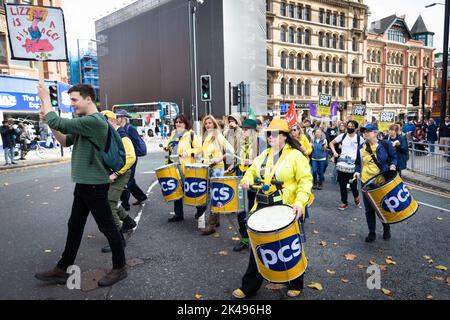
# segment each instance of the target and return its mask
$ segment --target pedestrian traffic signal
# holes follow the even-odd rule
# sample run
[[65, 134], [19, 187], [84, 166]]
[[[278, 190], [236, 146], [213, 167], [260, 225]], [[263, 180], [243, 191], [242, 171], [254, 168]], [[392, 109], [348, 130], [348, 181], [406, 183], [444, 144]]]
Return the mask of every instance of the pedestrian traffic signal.
[[241, 90], [240, 86], [237, 86], [233, 87], [233, 105], [235, 106], [240, 105], [241, 101]]
[[420, 88], [415, 88], [415, 89], [412, 96], [412, 105], [415, 106], [419, 106], [420, 104]]
[[209, 75], [202, 75], [201, 78], [201, 100], [205, 102], [210, 102], [211, 100], [211, 76]]
[[54, 107], [56, 107], [59, 105], [58, 92], [58, 87], [55, 83], [55, 85], [54, 85], [49, 86], [49, 89], [51, 105]]

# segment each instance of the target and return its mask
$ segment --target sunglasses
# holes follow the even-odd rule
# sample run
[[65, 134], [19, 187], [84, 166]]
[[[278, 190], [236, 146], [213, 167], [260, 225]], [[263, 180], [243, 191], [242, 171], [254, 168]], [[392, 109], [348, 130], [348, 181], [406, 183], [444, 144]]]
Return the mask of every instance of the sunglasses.
[[274, 138], [278, 138], [280, 134], [278, 133], [276, 133], [268, 132], [267, 135], [268, 138], [272, 137]]

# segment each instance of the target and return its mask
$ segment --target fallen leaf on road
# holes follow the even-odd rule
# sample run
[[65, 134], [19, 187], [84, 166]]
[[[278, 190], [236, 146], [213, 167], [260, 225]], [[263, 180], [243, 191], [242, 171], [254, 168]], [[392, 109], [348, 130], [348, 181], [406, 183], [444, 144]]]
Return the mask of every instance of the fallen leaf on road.
[[265, 286], [265, 289], [270, 290], [274, 290], [274, 291], [278, 290], [282, 290], [282, 289], [286, 288], [286, 285], [273, 283], [270, 283]]
[[51, 253], [53, 251], [51, 250], [45, 250], [44, 253]]
[[369, 263], [371, 265], [377, 265], [377, 264], [374, 260], [370, 260]]
[[353, 254], [349, 253], [345, 255], [344, 255], [346, 260], [351, 261], [355, 260], [356, 257], [357, 259], [357, 256]]
[[50, 203], [45, 202], [43, 203], [41, 204], [43, 205], [48, 205]]
[[388, 296], [392, 296], [392, 292], [390, 290], [382, 288], [383, 289], [381, 289], [384, 294]]
[[336, 271], [327, 269], [326, 272], [331, 275], [335, 275], [336, 273]]
[[444, 218], [438, 217], [437, 216], [437, 220], [442, 221], [443, 219]]
[[340, 238], [340, 240], [345, 241], [346, 239], [347, 238], [342, 238], [344, 237]]
[[366, 268], [366, 266], [361, 264], [359, 264], [356, 266], [360, 269], [362, 269]]
[[200, 299], [204, 296], [200, 294], [196, 294], [195, 297], [196, 299]]
[[446, 277], [448, 278], [446, 280], [448, 285], [450, 286], [450, 277]]
[[430, 260], [432, 258], [429, 256], [425, 255], [422, 257], [426, 260]]
[[310, 221], [310, 224], [316, 224], [316, 222], [314, 221]]
[[323, 247], [327, 246], [327, 242], [325, 241], [321, 241], [320, 240], [319, 245]]
[[26, 197], [30, 197], [30, 195], [26, 195]]
[[432, 294], [428, 294], [426, 297], [426, 299], [430, 300], [434, 299], [433, 298]]
[[315, 230], [313, 230], [313, 234], [319, 234], [319, 231]]
[[388, 258], [385, 260], [387, 264], [392, 265], [396, 265], [396, 262]]
[[240, 241], [240, 238], [238, 237], [233, 237], [232, 240], [235, 241]]
[[322, 285], [320, 283], [314, 282], [310, 284], [309, 283], [308, 287], [314, 289], [319, 290], [317, 291], [322, 291], [323, 289]]
[[54, 187], [54, 190], [60, 190], [62, 188], [60, 187]]
[[93, 239], [97, 237], [93, 235], [92, 235], [88, 235], [87, 238], [89, 239]]
[[228, 252], [226, 251], [221, 251], [217, 253], [219, 254], [217, 255], [224, 256], [228, 256]]
[[427, 261], [429, 264], [433, 264], [435, 262], [431, 259]]
[[380, 270], [382, 271], [386, 271], [387, 269], [385, 265], [379, 265]]
[[448, 271], [448, 268], [447, 267], [442, 265], [439, 265], [435, 267], [437, 269], [443, 271]]
[[348, 279], [343, 278], [342, 277], [341, 282], [346, 283], [350, 282], [349, 281]]
[[215, 238], [219, 238], [220, 236], [220, 234], [218, 233], [216, 233], [212, 236]]
[[232, 230], [234, 228], [230, 226], [230, 227], [227, 228], [230, 230]]
[[[444, 278], [442, 277], [434, 276], [436, 277], [432, 277], [433, 280], [440, 281], [444, 281]], [[447, 280], [449, 279], [448, 277]]]
[[358, 235], [354, 234], [349, 234], [350, 237], [356, 237]]
[[9, 186], [9, 183], [4, 183], [4, 186]]

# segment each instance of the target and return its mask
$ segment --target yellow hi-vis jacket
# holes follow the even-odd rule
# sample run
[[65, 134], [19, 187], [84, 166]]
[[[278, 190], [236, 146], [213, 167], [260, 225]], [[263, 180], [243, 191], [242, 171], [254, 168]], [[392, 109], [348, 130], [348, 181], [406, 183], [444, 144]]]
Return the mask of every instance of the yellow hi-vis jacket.
[[[186, 131], [180, 139], [178, 145], [178, 153], [183, 174], [184, 174], [185, 166], [187, 164], [192, 164], [196, 162], [196, 157], [200, 157], [202, 152], [202, 148], [201, 143], [199, 139], [192, 129], [188, 131]], [[168, 147], [169, 143], [173, 141], [176, 131], [177, 130], [173, 130], [173, 132], [167, 143], [165, 147]], [[180, 157], [185, 152], [187, 152], [189, 156], [184, 158]], [[193, 138], [191, 142], [191, 137]]]
[[304, 134], [302, 134], [299, 139], [298, 139], [302, 147], [303, 146], [306, 150], [306, 154], [307, 153], [306, 157], [308, 160], [310, 156], [313, 150], [313, 149], [309, 141], [308, 140], [307, 136]]
[[[309, 161], [300, 151], [294, 149], [289, 145], [287, 143], [283, 152], [287, 153], [282, 163], [276, 164], [277, 169], [274, 175], [275, 180], [284, 182], [282, 191], [283, 195], [283, 204], [291, 206], [297, 205], [304, 210], [306, 206], [311, 204], [313, 199], [312, 192], [313, 179], [310, 166]], [[241, 182], [241, 186], [246, 181], [253, 185], [256, 178], [261, 178], [261, 167], [268, 154], [272, 156], [271, 148], [269, 148], [256, 158], [251, 166], [246, 172]]]
[[223, 158], [224, 156], [223, 151], [233, 154], [235, 152], [233, 147], [220, 132], [215, 136], [209, 132], [204, 140], [202, 148], [203, 154], [203, 162], [209, 166], [212, 162], [218, 162], [211, 168], [216, 169], [224, 168]]
[[[117, 174], [119, 175], [119, 176], [124, 174], [133, 166], [136, 161], [136, 156], [133, 144], [129, 137], [122, 137], [121, 139], [123, 144], [126, 156], [126, 160], [125, 164]], [[118, 126], [114, 128], [117, 130], [121, 127]]]

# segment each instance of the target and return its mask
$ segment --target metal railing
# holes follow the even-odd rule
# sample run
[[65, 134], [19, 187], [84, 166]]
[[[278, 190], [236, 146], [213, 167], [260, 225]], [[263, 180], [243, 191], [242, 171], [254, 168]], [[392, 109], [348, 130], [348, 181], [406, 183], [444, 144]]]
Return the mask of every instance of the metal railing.
[[450, 157], [449, 152], [450, 146], [436, 144], [432, 144], [416, 142], [409, 142], [410, 147], [409, 150], [409, 160], [407, 163], [407, 169], [411, 171], [437, 178], [443, 180], [450, 180]]

